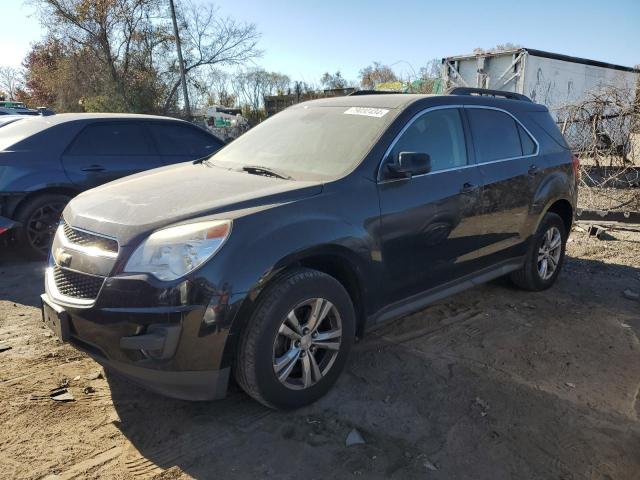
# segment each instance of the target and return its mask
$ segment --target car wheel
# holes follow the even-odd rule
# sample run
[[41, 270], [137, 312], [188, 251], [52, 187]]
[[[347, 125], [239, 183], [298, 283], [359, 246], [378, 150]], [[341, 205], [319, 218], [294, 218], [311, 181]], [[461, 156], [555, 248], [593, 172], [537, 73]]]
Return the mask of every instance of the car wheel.
[[556, 280], [561, 270], [564, 258], [567, 235], [565, 224], [560, 216], [550, 212], [545, 215], [533, 239], [522, 268], [511, 275], [512, 282], [524, 289], [534, 291], [540, 291], [551, 287]]
[[268, 407], [280, 409], [293, 409], [312, 403], [324, 395], [332, 386], [343, 369], [355, 337], [355, 314], [349, 295], [341, 284], [331, 276], [318, 271], [306, 269], [296, 269], [285, 274], [263, 292], [240, 340], [234, 370], [235, 378], [245, 392]]
[[63, 210], [71, 198], [61, 194], [43, 194], [28, 200], [19, 210], [15, 219], [22, 225], [15, 230], [14, 239], [19, 249], [25, 256], [35, 259], [46, 259]]

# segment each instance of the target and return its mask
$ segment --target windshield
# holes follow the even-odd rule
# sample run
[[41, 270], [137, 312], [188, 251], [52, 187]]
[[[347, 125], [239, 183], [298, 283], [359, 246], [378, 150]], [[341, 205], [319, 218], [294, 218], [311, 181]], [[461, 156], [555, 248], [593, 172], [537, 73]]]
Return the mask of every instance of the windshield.
[[300, 105], [281, 112], [255, 127], [212, 156], [209, 161], [215, 165], [226, 168], [241, 169], [246, 166], [261, 167], [300, 180], [311, 180], [337, 178], [349, 172], [360, 163], [392, 119], [392, 112], [386, 109], [378, 109], [351, 107]]

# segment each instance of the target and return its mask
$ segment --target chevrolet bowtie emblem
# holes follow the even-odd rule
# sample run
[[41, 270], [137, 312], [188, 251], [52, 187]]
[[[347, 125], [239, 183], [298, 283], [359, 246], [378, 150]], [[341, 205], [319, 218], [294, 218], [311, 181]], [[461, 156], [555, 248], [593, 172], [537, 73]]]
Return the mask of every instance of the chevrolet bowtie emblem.
[[72, 256], [71, 254], [65, 252], [62, 248], [57, 248], [54, 256], [57, 265], [63, 267], [67, 267], [71, 264]]

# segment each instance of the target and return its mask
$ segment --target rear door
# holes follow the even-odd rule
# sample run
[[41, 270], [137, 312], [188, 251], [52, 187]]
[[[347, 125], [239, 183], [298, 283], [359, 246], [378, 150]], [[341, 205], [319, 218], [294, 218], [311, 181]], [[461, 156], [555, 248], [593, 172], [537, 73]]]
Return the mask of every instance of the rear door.
[[528, 233], [528, 217], [531, 205], [542, 167], [539, 163], [537, 142], [516, 118], [506, 111], [490, 107], [464, 106], [472, 134], [478, 168], [483, 182], [482, 201], [483, 234], [488, 244], [485, 248], [486, 261], [490, 263], [516, 256], [524, 252], [524, 242]]
[[211, 155], [221, 148], [224, 144], [221, 140], [198, 127], [187, 123], [177, 122], [149, 122], [147, 126], [156, 145], [157, 149], [161, 155], [165, 163], [170, 164], [202, 158]]
[[163, 165], [163, 161], [156, 151], [144, 127], [142, 122], [125, 121], [127, 122], [95, 122], [84, 127], [67, 148], [62, 157], [64, 168], [71, 181], [81, 186], [85, 189], [94, 187], [121, 177]]
[[[385, 303], [393, 303], [450, 281], [474, 271], [477, 259], [476, 253], [482, 244], [480, 217], [480, 176], [467, 148], [463, 118], [459, 108], [448, 107], [431, 109], [414, 117], [400, 134], [386, 155], [382, 168], [383, 173], [378, 185], [381, 208], [380, 240], [385, 272]], [[401, 152], [428, 153], [432, 167], [432, 172], [406, 179], [384, 178], [385, 164], [394, 161]]]

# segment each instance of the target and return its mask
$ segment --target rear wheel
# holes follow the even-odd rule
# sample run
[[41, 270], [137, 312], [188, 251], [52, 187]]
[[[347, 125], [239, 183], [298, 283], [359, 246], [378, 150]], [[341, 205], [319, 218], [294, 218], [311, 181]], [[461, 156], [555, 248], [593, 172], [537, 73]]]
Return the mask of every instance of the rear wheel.
[[43, 194], [28, 200], [19, 210], [15, 218], [22, 225], [15, 230], [14, 238], [18, 247], [25, 256], [36, 259], [46, 259], [63, 210], [71, 198], [62, 194]]
[[559, 215], [549, 212], [543, 218], [538, 230], [534, 236], [523, 267], [511, 275], [512, 281], [518, 286], [526, 290], [537, 291], [543, 290], [552, 286], [560, 272], [564, 259], [567, 236], [565, 224]]
[[286, 409], [297, 408], [314, 402], [329, 390], [343, 369], [354, 340], [355, 314], [349, 295], [338, 281], [326, 274], [310, 269], [296, 269], [285, 275], [263, 293], [240, 341], [234, 370], [237, 381], [248, 394], [269, 407]]

